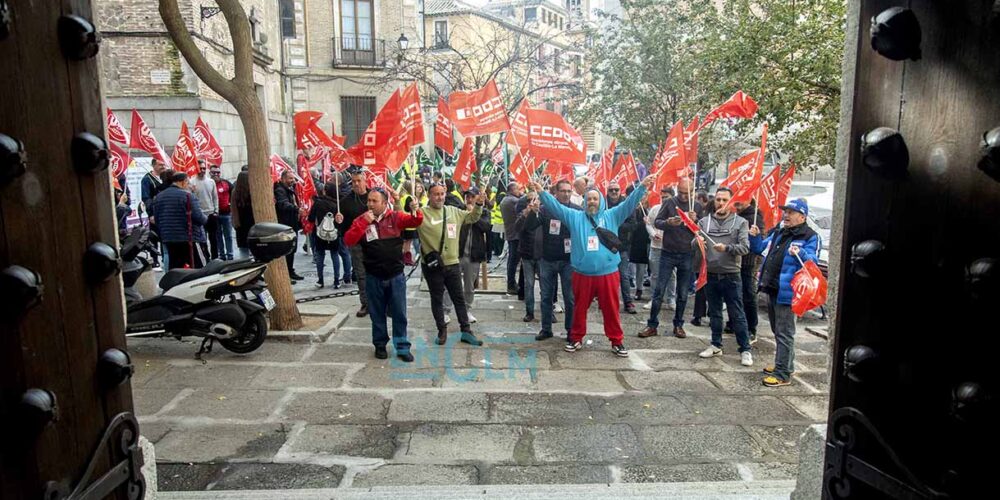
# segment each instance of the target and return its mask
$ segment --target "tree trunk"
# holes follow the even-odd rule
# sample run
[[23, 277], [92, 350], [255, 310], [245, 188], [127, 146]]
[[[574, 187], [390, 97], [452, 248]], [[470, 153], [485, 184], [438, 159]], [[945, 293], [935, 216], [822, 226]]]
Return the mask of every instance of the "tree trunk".
[[[159, 11], [174, 44], [201, 80], [230, 103], [236, 109], [242, 124], [246, 141], [252, 202], [255, 220], [259, 222], [277, 221], [268, 161], [270, 150], [265, 113], [257, 96], [253, 80], [253, 61], [250, 26], [246, 13], [238, 0], [215, 0], [227, 22], [233, 43], [235, 76], [231, 79], [224, 78], [205, 58], [194, 41], [179, 10], [176, 0], [159, 0]], [[269, 264], [265, 277], [269, 288], [277, 304], [270, 317], [272, 328], [280, 330], [293, 330], [301, 327], [302, 323], [291, 287], [285, 259], [276, 259]]]

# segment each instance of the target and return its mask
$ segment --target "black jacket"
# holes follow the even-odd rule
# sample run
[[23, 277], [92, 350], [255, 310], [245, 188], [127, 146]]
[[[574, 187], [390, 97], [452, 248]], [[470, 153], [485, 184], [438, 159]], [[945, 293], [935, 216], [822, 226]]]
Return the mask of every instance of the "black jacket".
[[647, 215], [641, 208], [636, 210], [633, 216], [635, 227], [632, 232], [629, 249], [629, 262], [641, 264], [649, 264], [650, 237], [644, 225], [643, 218]]
[[[542, 258], [550, 262], [561, 261], [569, 261], [570, 253], [566, 251], [565, 241], [571, 237], [568, 227], [552, 215], [543, 204], [538, 214], [529, 214], [525, 226], [533, 230], [540, 227], [542, 234]], [[564, 206], [580, 210], [578, 205], [568, 202]], [[558, 224], [558, 232], [553, 235], [554, 226]]]
[[343, 222], [338, 226], [338, 230], [341, 234], [345, 234], [357, 217], [368, 211], [367, 203], [368, 191], [360, 195], [351, 191], [340, 197], [341, 212], [344, 218]]
[[530, 199], [526, 196], [521, 197], [516, 206], [516, 217], [514, 225], [515, 232], [518, 236], [518, 253], [523, 259], [536, 260], [542, 257], [543, 250], [541, 238], [542, 234], [539, 227], [529, 228], [527, 224], [528, 217], [532, 214], [524, 214]]
[[[654, 224], [655, 228], [663, 230], [662, 248], [664, 252], [686, 253], [693, 253], [691, 243], [694, 238], [694, 234], [683, 224], [675, 226], [666, 223], [668, 217], [678, 216], [677, 211], [679, 201], [677, 196], [663, 202]], [[693, 201], [692, 205], [696, 214], [701, 214], [704, 209], [700, 203]], [[685, 204], [680, 210], [687, 212], [689, 207]]]
[[489, 210], [483, 210], [480, 219], [476, 222], [472, 224], [463, 224], [460, 229], [459, 254], [460, 258], [466, 257], [465, 250], [468, 239], [472, 238], [469, 257], [470, 262], [478, 263], [486, 260], [488, 250], [488, 235], [491, 231], [490, 214]]
[[[748, 221], [749, 226], [756, 225], [760, 231], [764, 228], [764, 224], [763, 217], [756, 208], [756, 201], [751, 201], [750, 205], [742, 211], [737, 214]], [[759, 255], [752, 253], [743, 256], [741, 263], [741, 269], [745, 271], [749, 271], [754, 275], [757, 271], [757, 267], [760, 263]]]
[[[313, 223], [317, 227], [314, 230], [314, 234], [319, 225], [324, 219], [327, 213], [330, 213], [336, 215], [337, 211], [337, 201], [324, 195], [318, 195], [313, 198], [313, 204], [307, 216], [307, 220]], [[338, 233], [341, 231], [338, 227]]]
[[[618, 235], [622, 244], [619, 250], [630, 251], [631, 245], [632, 235], [637, 226], [635, 215], [634, 212], [626, 218], [619, 227]], [[625, 198], [624, 196], [614, 203], [607, 199], [608, 208], [612, 208], [624, 202]]]
[[301, 229], [299, 217], [299, 204], [294, 189], [286, 186], [280, 183], [276, 183], [274, 187], [275, 208], [277, 216], [278, 223], [286, 225], [297, 231]]

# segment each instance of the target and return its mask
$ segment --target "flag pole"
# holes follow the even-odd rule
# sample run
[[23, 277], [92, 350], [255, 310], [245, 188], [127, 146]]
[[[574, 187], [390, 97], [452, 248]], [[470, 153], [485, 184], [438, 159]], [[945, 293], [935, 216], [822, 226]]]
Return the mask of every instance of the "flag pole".
[[334, 171], [334, 176], [336, 191], [336, 200], [337, 214], [341, 214], [340, 201], [340, 191], [339, 184], [340, 172], [334, 168], [335, 172]]

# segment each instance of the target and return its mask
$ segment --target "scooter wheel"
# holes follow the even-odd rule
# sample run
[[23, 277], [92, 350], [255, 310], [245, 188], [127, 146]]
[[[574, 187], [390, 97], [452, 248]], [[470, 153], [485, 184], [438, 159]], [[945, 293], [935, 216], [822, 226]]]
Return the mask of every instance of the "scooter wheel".
[[217, 341], [226, 349], [235, 353], [244, 354], [252, 352], [259, 348], [264, 342], [268, 330], [266, 316], [262, 313], [254, 313], [246, 318], [239, 337], [228, 339], [221, 339]]

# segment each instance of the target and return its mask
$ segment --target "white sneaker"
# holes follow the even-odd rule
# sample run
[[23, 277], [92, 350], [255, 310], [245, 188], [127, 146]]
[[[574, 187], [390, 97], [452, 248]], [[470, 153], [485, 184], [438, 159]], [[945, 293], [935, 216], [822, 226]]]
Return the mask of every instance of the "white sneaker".
[[723, 355], [723, 350], [714, 346], [710, 345], [703, 352], [699, 353], [699, 357], [704, 358], [709, 358]]
[[470, 313], [467, 313], [467, 316], [470, 323], [477, 323], [478, 320]]
[[451, 320], [450, 315], [446, 314], [444, 316], [444, 320], [445, 324], [449, 324]]
[[648, 302], [641, 307], [646, 310], [651, 310], [651, 302]]
[[667, 301], [667, 308], [671, 310], [675, 310], [676, 308], [676, 300], [672, 299]]
[[560, 313], [564, 312], [563, 306], [558, 303], [557, 302], [554, 306], [553, 311], [556, 313]]
[[746, 366], [752, 366], [753, 362], [752, 355], [750, 351], [746, 351], [741, 353], [741, 365]]

